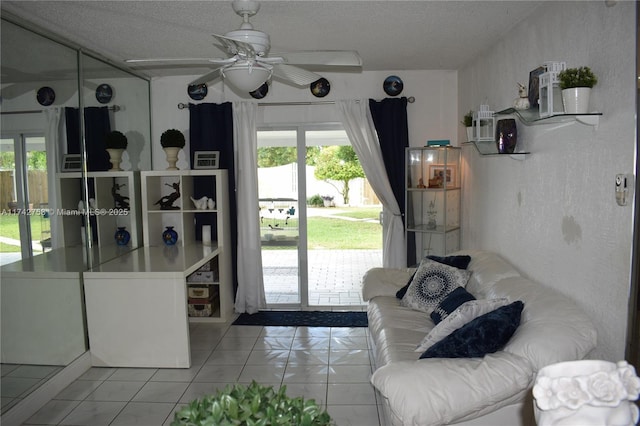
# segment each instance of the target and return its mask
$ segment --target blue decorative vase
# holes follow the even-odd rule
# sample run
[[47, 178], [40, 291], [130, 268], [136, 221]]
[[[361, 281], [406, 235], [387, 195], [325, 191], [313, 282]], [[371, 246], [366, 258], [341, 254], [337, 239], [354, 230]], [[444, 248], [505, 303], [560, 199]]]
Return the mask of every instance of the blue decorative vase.
[[131, 237], [130, 233], [126, 230], [126, 227], [118, 227], [116, 233], [115, 231], [114, 237], [116, 244], [122, 246], [126, 246], [129, 242]]
[[498, 153], [503, 154], [509, 154], [514, 153], [517, 141], [517, 128], [515, 119], [503, 119], [496, 122], [496, 141]]
[[178, 234], [173, 228], [175, 227], [171, 226], [167, 226], [165, 230], [163, 232], [162, 236], [164, 244], [169, 246], [174, 245], [175, 245], [178, 239]]

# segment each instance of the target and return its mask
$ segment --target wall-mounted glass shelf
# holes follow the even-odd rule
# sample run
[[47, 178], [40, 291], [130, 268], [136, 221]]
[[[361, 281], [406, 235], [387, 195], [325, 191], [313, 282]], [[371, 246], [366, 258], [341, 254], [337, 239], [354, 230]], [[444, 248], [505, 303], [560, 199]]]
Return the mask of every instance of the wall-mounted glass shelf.
[[523, 110], [518, 110], [514, 108], [509, 108], [501, 111], [495, 112], [495, 116], [510, 115], [515, 115], [526, 125], [552, 124], [573, 121], [577, 121], [587, 125], [597, 127], [599, 123], [599, 119], [602, 113], [572, 114], [560, 113], [545, 117], [540, 117], [538, 109], [534, 108]]
[[508, 156], [513, 159], [520, 160], [524, 160], [526, 155], [531, 153], [527, 152], [501, 153], [498, 152], [496, 142], [494, 141], [469, 141], [462, 144], [465, 145], [471, 144], [475, 146], [479, 154], [485, 156], [489, 156], [504, 157]]

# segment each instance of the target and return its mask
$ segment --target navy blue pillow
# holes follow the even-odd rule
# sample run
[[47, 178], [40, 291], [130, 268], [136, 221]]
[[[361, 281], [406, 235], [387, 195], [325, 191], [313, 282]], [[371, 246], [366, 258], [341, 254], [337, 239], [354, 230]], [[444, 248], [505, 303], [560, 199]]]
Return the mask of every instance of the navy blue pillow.
[[[438, 256], [427, 256], [428, 259], [454, 267], [466, 270], [471, 260], [471, 257], [467, 255], [458, 255], [442, 257]], [[398, 299], [402, 299], [406, 293], [409, 286], [413, 280], [415, 273], [409, 279], [407, 284], [399, 290], [397, 291], [396, 296]]]
[[496, 309], [469, 322], [429, 348], [419, 358], [455, 358], [482, 357], [487, 354], [496, 352], [506, 345], [520, 324], [521, 315], [524, 305], [522, 301], [516, 301], [508, 305]]
[[450, 293], [444, 298], [430, 315], [435, 324], [439, 323], [461, 305], [466, 302], [477, 299], [463, 287], [458, 287]]

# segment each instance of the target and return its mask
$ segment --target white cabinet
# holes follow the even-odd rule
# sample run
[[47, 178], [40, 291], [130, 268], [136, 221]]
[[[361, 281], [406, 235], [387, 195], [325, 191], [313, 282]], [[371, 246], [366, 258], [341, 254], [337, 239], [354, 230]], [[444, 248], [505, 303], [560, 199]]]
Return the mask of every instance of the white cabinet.
[[415, 238], [416, 246], [416, 259], [408, 259], [409, 264], [419, 263], [422, 258], [429, 255], [444, 256], [459, 249], [460, 245], [461, 183], [461, 148], [447, 146], [443, 147], [432, 147], [406, 148], [405, 229], [407, 239]]
[[115, 234], [119, 227], [125, 227], [131, 237], [128, 246], [134, 248], [140, 245], [142, 240], [141, 214], [140, 203], [140, 172], [126, 171], [108, 171], [106, 172], [87, 172], [87, 177], [89, 198], [95, 200], [89, 205], [80, 205], [83, 195], [82, 174], [78, 172], [58, 173], [57, 178], [58, 211], [52, 213], [61, 216], [63, 231], [62, 247], [81, 246], [84, 222], [83, 213], [89, 213], [92, 228], [93, 244], [101, 247], [116, 245]]

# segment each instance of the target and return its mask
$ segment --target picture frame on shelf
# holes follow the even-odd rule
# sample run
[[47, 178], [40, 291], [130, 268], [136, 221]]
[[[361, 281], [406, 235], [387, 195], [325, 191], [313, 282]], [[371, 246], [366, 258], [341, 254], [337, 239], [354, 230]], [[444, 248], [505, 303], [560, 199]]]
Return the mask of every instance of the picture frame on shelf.
[[447, 165], [445, 168], [445, 164], [435, 164], [429, 166], [429, 188], [444, 188], [445, 184], [447, 188], [452, 188], [456, 186], [456, 170], [454, 165]]
[[543, 66], [539, 66], [530, 72], [529, 76], [528, 93], [528, 98], [530, 105], [530, 109], [538, 109], [539, 103], [539, 76], [546, 71]]

